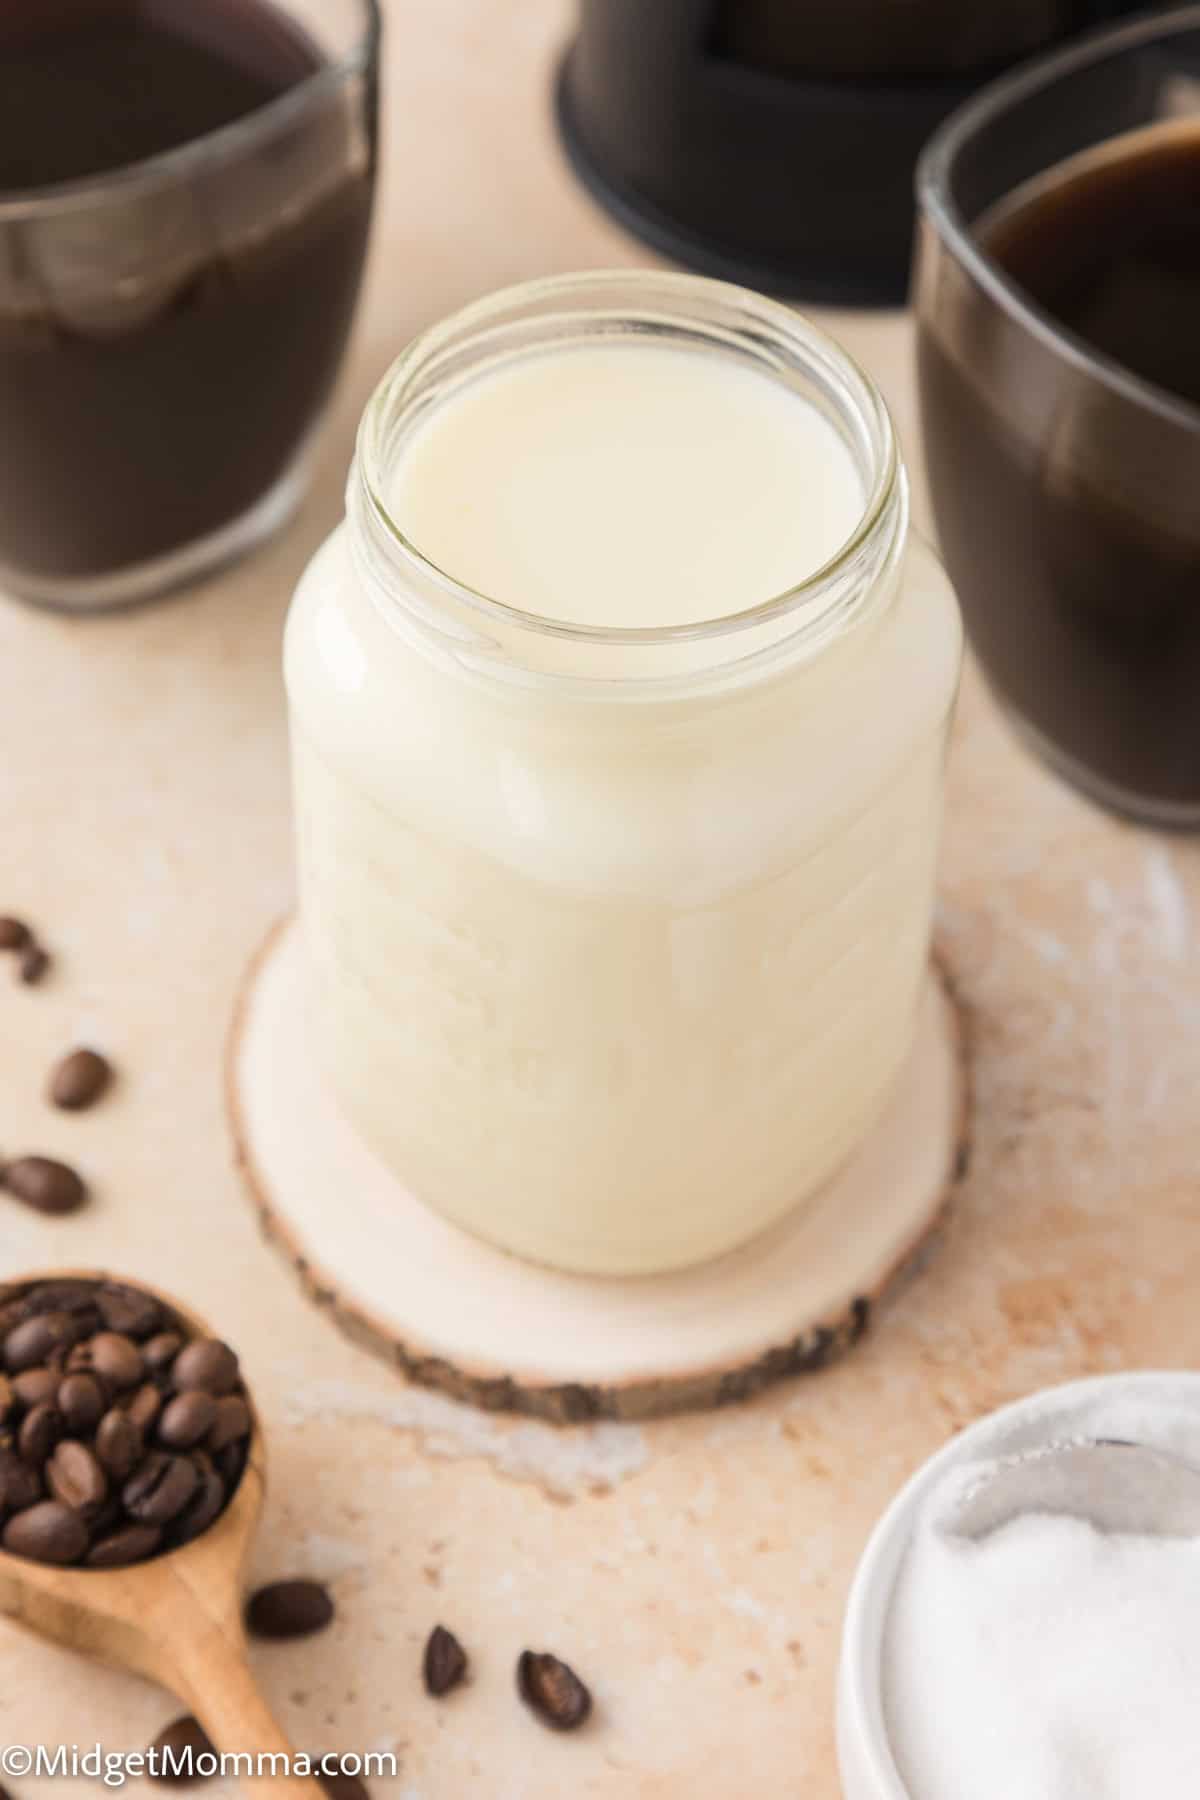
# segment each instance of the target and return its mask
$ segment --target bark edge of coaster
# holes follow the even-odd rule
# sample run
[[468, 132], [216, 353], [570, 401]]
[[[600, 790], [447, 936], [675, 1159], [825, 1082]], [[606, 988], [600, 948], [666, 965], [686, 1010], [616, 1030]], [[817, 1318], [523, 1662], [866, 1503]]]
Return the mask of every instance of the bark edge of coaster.
[[[846, 1169], [812, 1202], [746, 1246], [699, 1268], [659, 1277], [610, 1278], [566, 1274], [528, 1264], [475, 1239], [415, 1200], [344, 1122], [310, 1051], [298, 928], [286, 919], [273, 929], [246, 972], [229, 1035], [225, 1084], [237, 1164], [265, 1234], [292, 1267], [308, 1297], [344, 1334], [412, 1380], [474, 1405], [564, 1423], [600, 1420], [634, 1421], [739, 1402], [782, 1378], [824, 1367], [862, 1338], [876, 1304], [922, 1261], [945, 1206], [969, 1166], [972, 1092], [969, 1019], [942, 957], [933, 954], [914, 1050], [883, 1117]], [[870, 1204], [882, 1187], [888, 1206]]]

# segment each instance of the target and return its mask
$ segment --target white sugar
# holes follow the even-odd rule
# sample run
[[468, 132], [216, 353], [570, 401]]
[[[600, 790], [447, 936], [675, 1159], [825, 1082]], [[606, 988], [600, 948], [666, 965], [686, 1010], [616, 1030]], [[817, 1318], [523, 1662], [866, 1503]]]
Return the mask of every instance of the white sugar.
[[[960, 1469], [936, 1489], [923, 1511], [893, 1598], [884, 1643], [884, 1709], [894, 1757], [912, 1800], [1178, 1800], [1200, 1794], [1200, 1542], [1103, 1535], [1084, 1523], [1059, 1517], [1024, 1517], [974, 1545], [947, 1536], [936, 1526], [949, 1494], [963, 1482]], [[1143, 1442], [1195, 1440], [1196, 1413], [1186, 1430], [1178, 1416], [1144, 1420]]]

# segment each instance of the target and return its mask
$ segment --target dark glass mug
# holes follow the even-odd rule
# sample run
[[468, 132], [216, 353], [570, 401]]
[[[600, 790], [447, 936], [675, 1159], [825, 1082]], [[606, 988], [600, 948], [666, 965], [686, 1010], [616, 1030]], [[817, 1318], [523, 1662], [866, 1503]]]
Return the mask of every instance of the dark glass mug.
[[[1107, 285], [1105, 320], [1078, 330], [1076, 314], [1033, 297], [1055, 260], [1080, 253], [1089, 218], [1066, 207], [1111, 205], [1113, 171], [1137, 165], [1126, 211], [1142, 205], [1146, 222], [1170, 201], [1200, 220], [1200, 7], [1191, 5], [1092, 36], [987, 88], [965, 106], [932, 139], [918, 171], [920, 222], [914, 293], [924, 440], [939, 536], [976, 655], [1006, 714], [1047, 763], [1102, 804], [1150, 823], [1181, 828], [1200, 827], [1200, 354], [1188, 375], [1185, 340], [1200, 336], [1200, 228], [1168, 268], [1147, 249]], [[1106, 248], [1106, 214], [1096, 213], [1093, 241]]]
[[[0, 122], [0, 587], [36, 602], [84, 612], [129, 603], [199, 578], [267, 537], [287, 519], [307, 484], [311, 443], [339, 368], [360, 286], [374, 190], [380, 20], [375, 0], [56, 0], [40, 13], [16, 8], [0, 17], [0, 53], [21, 71], [13, 98], [19, 118]], [[93, 132], [121, 150], [166, 132], [169, 148], [63, 180], [62, 143], [40, 135], [38, 111], [71, 106], [86, 112], [79, 154], [90, 150]], [[250, 81], [268, 97], [194, 137], [185, 122], [205, 82]], [[147, 42], [138, 32], [173, 19], [177, 38]], [[175, 74], [181, 86], [154, 95], [153, 76]], [[103, 63], [89, 63], [89, 43], [105, 32]]]

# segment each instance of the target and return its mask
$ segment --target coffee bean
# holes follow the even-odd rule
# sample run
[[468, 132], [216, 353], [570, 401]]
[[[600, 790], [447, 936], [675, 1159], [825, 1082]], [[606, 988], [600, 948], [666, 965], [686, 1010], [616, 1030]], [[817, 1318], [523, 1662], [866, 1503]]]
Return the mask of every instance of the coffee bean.
[[57, 1389], [56, 1402], [71, 1435], [75, 1437], [87, 1436], [94, 1431], [106, 1409], [106, 1395], [101, 1383], [94, 1375], [86, 1373], [72, 1373], [63, 1378]]
[[164, 1331], [156, 1334], [141, 1346], [142, 1354], [147, 1370], [155, 1377], [167, 1372], [183, 1345], [182, 1335], [174, 1331]]
[[53, 1216], [71, 1213], [79, 1209], [88, 1199], [87, 1188], [77, 1172], [66, 1164], [50, 1158], [35, 1155], [22, 1157], [4, 1167], [0, 1182], [14, 1197], [34, 1210]]
[[590, 1692], [569, 1665], [549, 1653], [537, 1653], [526, 1650], [518, 1660], [516, 1675], [518, 1693], [524, 1702], [544, 1724], [558, 1731], [575, 1730], [584, 1724], [591, 1712], [592, 1702]]
[[206, 1448], [211, 1452], [216, 1453], [248, 1436], [252, 1422], [249, 1406], [239, 1395], [229, 1395], [217, 1401], [214, 1421], [205, 1440]]
[[173, 1544], [183, 1544], [200, 1535], [213, 1523], [225, 1505], [226, 1492], [224, 1483], [211, 1464], [206, 1468], [198, 1468], [198, 1488], [192, 1499], [171, 1527], [171, 1540]]
[[0, 951], [18, 951], [24, 949], [31, 940], [32, 936], [29, 927], [21, 920], [10, 915], [0, 916]]
[[96, 1299], [104, 1324], [108, 1330], [135, 1339], [147, 1338], [160, 1331], [163, 1324], [163, 1310], [158, 1301], [141, 1290], [117, 1282], [106, 1282], [97, 1290]]
[[121, 1391], [139, 1386], [143, 1382], [145, 1371], [143, 1360], [137, 1347], [129, 1337], [113, 1331], [102, 1331], [89, 1340], [91, 1368], [116, 1390]]
[[334, 1603], [326, 1588], [318, 1582], [299, 1578], [275, 1582], [261, 1587], [250, 1596], [245, 1609], [245, 1623], [252, 1635], [272, 1639], [287, 1639], [311, 1635], [327, 1626], [334, 1616]]
[[17, 1324], [44, 1313], [63, 1311], [82, 1319], [79, 1336], [99, 1326], [99, 1314], [95, 1304], [95, 1283], [65, 1278], [41, 1283], [22, 1292], [11, 1289], [0, 1291], [0, 1335], [4, 1335]]
[[65, 1434], [65, 1421], [54, 1403], [46, 1400], [33, 1408], [23, 1420], [18, 1435], [17, 1446], [22, 1459], [34, 1466], [43, 1464]]
[[9, 1373], [18, 1373], [46, 1363], [75, 1343], [76, 1322], [72, 1315], [63, 1310], [35, 1316], [18, 1325], [4, 1339], [4, 1361]]
[[18, 1393], [13, 1381], [6, 1375], [0, 1374], [0, 1427], [4, 1426], [17, 1412], [19, 1404]]
[[97, 1539], [92, 1545], [84, 1560], [90, 1568], [116, 1568], [142, 1561], [154, 1554], [161, 1542], [162, 1532], [157, 1526], [129, 1524]]
[[144, 1448], [143, 1433], [126, 1412], [114, 1408], [105, 1414], [97, 1429], [95, 1443], [96, 1454], [106, 1470], [121, 1481], [129, 1475], [142, 1459]]
[[431, 1633], [425, 1648], [423, 1663], [423, 1677], [426, 1690], [432, 1697], [442, 1697], [458, 1686], [466, 1675], [468, 1661], [466, 1653], [453, 1633], [438, 1624]]
[[126, 1511], [140, 1523], [165, 1525], [181, 1513], [193, 1496], [199, 1481], [198, 1471], [187, 1457], [155, 1451], [149, 1454], [123, 1485], [122, 1498]]
[[[369, 1800], [369, 1790], [359, 1777], [339, 1771], [320, 1771], [318, 1775], [319, 1784], [331, 1800]], [[314, 1766], [318, 1767], [323, 1759], [319, 1754], [310, 1759]]]
[[22, 1303], [28, 1317], [47, 1311], [64, 1311], [76, 1314], [96, 1314], [96, 1283], [86, 1278], [64, 1277], [40, 1282], [25, 1292]]
[[161, 1442], [175, 1449], [190, 1449], [205, 1438], [216, 1420], [218, 1402], [208, 1393], [198, 1390], [192, 1390], [178, 1395], [170, 1401], [163, 1412], [158, 1425], [158, 1436]]
[[45, 1500], [15, 1514], [5, 1525], [1, 1540], [6, 1551], [35, 1561], [64, 1566], [77, 1561], [88, 1547], [88, 1529], [82, 1518], [69, 1507], [56, 1500]]
[[0, 1448], [0, 1517], [21, 1511], [33, 1505], [43, 1497], [43, 1485], [39, 1471], [22, 1461], [12, 1448]]
[[40, 944], [31, 943], [20, 954], [18, 969], [20, 981], [26, 985], [35, 985], [43, 979], [51, 965], [51, 959], [48, 953]]
[[108, 1496], [107, 1478], [94, 1453], [85, 1445], [73, 1439], [64, 1439], [56, 1448], [46, 1464], [46, 1480], [52, 1496], [86, 1517], [97, 1514]]
[[26, 1411], [47, 1400], [54, 1401], [63, 1376], [57, 1367], [38, 1366], [24, 1371], [12, 1377], [12, 1386], [19, 1405]]
[[111, 1066], [103, 1056], [93, 1050], [82, 1048], [67, 1054], [52, 1070], [47, 1091], [50, 1102], [58, 1109], [72, 1111], [84, 1110], [99, 1100], [109, 1086], [112, 1076]]
[[172, 1376], [177, 1391], [200, 1390], [218, 1397], [229, 1393], [236, 1385], [239, 1375], [238, 1359], [228, 1345], [217, 1339], [196, 1339], [180, 1352], [173, 1365]]
[[216, 1755], [215, 1747], [199, 1722], [189, 1714], [175, 1719], [160, 1732], [148, 1747], [149, 1754], [155, 1759], [148, 1771], [154, 1779], [167, 1784], [180, 1785], [192, 1779], [200, 1779], [185, 1773], [175, 1773], [171, 1762], [163, 1766], [162, 1757], [168, 1752], [185, 1771], [190, 1765], [182, 1760], [189, 1755], [192, 1769], [201, 1756]]
[[163, 1396], [154, 1384], [148, 1382], [143, 1384], [125, 1400], [125, 1410], [144, 1436], [148, 1437], [160, 1414], [163, 1404]]

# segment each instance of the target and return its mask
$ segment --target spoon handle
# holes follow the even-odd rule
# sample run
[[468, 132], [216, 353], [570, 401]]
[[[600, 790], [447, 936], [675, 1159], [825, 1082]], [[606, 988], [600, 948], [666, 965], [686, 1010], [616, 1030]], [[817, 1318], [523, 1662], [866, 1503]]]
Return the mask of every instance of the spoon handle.
[[[195, 1593], [186, 1602], [184, 1584], [178, 1583], [174, 1612], [159, 1678], [172, 1688], [204, 1727], [218, 1752], [249, 1758], [233, 1770], [243, 1791], [270, 1800], [312, 1800], [317, 1789], [312, 1778], [286, 1772], [295, 1753], [264, 1699], [249, 1666], [240, 1618], [233, 1612], [214, 1615]], [[273, 1765], [268, 1759], [260, 1775], [258, 1758], [277, 1759]]]
[[[239, 1785], [246, 1793], [278, 1800], [312, 1800], [317, 1788], [311, 1779], [287, 1772], [294, 1754], [291, 1745], [269, 1709], [246, 1662], [243, 1647], [223, 1640], [215, 1645], [199, 1642], [182, 1658], [177, 1679], [181, 1696], [220, 1752], [250, 1759], [235, 1767]], [[261, 1764], [259, 1758], [278, 1760]]]

